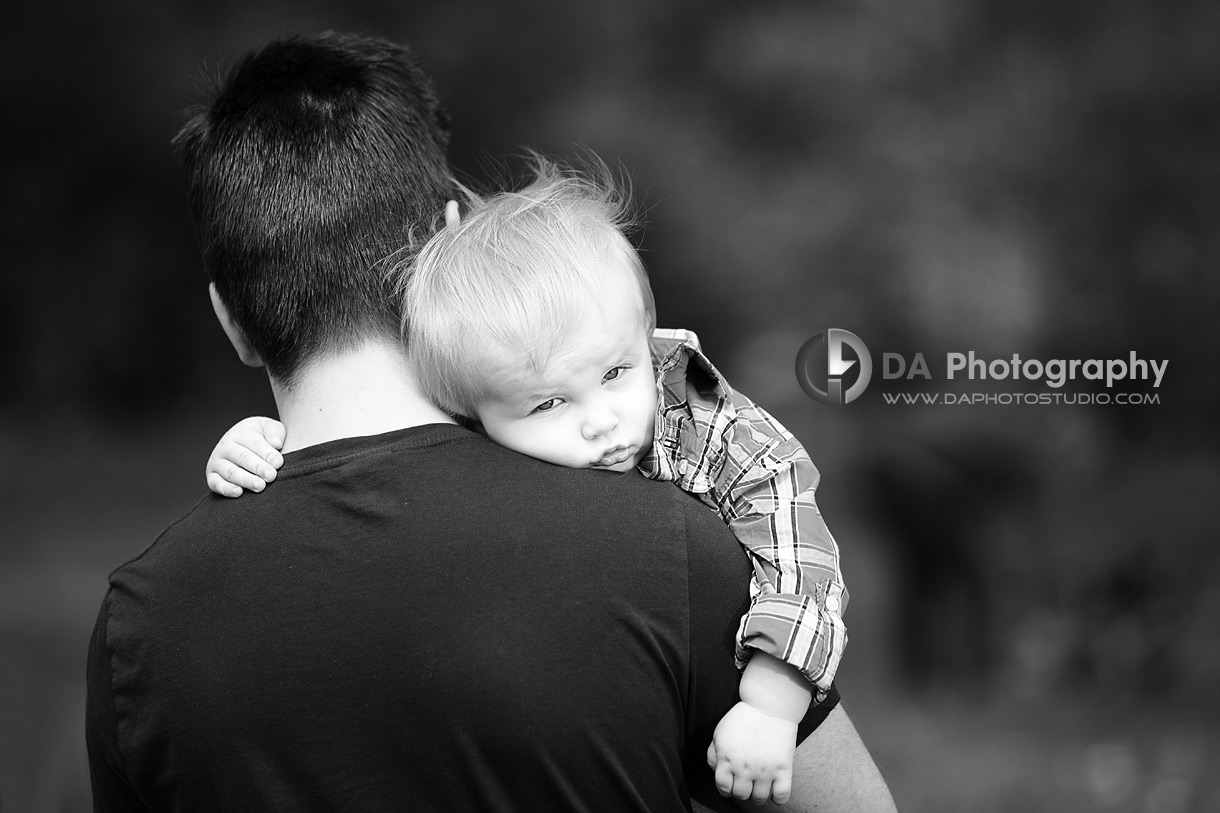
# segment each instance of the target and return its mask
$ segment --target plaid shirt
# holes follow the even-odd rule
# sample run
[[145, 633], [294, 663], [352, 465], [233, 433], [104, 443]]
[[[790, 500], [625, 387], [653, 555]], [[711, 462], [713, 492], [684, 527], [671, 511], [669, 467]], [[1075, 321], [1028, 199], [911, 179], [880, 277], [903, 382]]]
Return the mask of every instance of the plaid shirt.
[[739, 667], [744, 666], [752, 646], [794, 666], [816, 687], [819, 701], [829, 690], [848, 638], [841, 617], [849, 597], [840, 572], [838, 549], [813, 498], [820, 475], [800, 443], [775, 419], [740, 393], [733, 391], [700, 350], [696, 335], [686, 330], [656, 330], [650, 346], [658, 382], [658, 411], [653, 448], [638, 467], [644, 475], [654, 480], [671, 481], [720, 513], [754, 562], [750, 606], [738, 630], [736, 652]]

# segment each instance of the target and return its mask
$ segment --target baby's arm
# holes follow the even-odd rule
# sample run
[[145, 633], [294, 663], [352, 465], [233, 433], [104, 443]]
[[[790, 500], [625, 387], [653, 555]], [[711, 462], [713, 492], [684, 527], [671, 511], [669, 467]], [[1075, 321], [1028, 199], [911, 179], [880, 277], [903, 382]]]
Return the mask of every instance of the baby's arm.
[[718, 482], [730, 484], [718, 492], [722, 514], [754, 563], [755, 597], [739, 631], [738, 656], [742, 661], [750, 657], [750, 649], [764, 651], [796, 667], [817, 689], [817, 701], [828, 693], [848, 639], [842, 616], [849, 596], [840, 570], [838, 547], [824, 521], [814, 498], [820, 475], [801, 444], [769, 414], [739, 393], [732, 393], [737, 416], [730, 438], [726, 438], [726, 462]]
[[808, 709], [813, 693], [812, 687], [795, 668], [762, 652], [756, 652], [746, 666], [739, 688], [740, 700], [718, 724], [706, 758], [715, 775], [715, 782], [720, 794], [761, 804], [769, 799], [778, 804], [786, 804], [790, 795], [798, 724]]
[[840, 613], [847, 594], [838, 568], [838, 550], [812, 498], [818, 475], [802, 446], [769, 415], [738, 393], [732, 393], [736, 417], [725, 436], [724, 464], [710, 494], [755, 565], [752, 606], [741, 622], [738, 640], [738, 660], [746, 660], [738, 703], [719, 724], [714, 736], [716, 787], [737, 799], [771, 800], [780, 805], [789, 799], [797, 726], [815, 697], [819, 700], [829, 691], [847, 638]]
[[206, 470], [207, 485], [214, 493], [228, 497], [239, 497], [245, 488], [259, 493], [275, 478], [278, 468], [283, 465], [283, 457], [280, 452], [286, 439], [286, 428], [281, 422], [265, 417], [250, 417], [238, 422], [224, 434], [208, 459]]
[[673, 351], [657, 353], [662, 389], [659, 437], [652, 458], [641, 467], [646, 475], [674, 482], [719, 512], [748, 553], [754, 565], [751, 608], [741, 623], [737, 644], [738, 662], [745, 666], [739, 704], [722, 720], [708, 753], [721, 791], [739, 798], [759, 798], [768, 788], [777, 803], [787, 796], [797, 725], [812, 700], [820, 700], [829, 692], [847, 639], [841, 615], [848, 597], [839, 568], [838, 548], [813, 500], [819, 474], [801, 444], [768, 413], [732, 389], [697, 350], [697, 339], [690, 334], [678, 337], [687, 349], [685, 357]]
[[[737, 649], [739, 665], [744, 666], [754, 649], [765, 652], [797, 668], [817, 688], [817, 701], [829, 691], [847, 639], [841, 616], [849, 597], [840, 571], [838, 548], [818, 509], [814, 495], [820, 475], [802, 446], [778, 421], [746, 397], [734, 391], [699, 351], [697, 339], [687, 331], [657, 331], [654, 343], [662, 389], [657, 443], [640, 470], [654, 479], [670, 480], [720, 513], [750, 557], [755, 569], [751, 606], [739, 630]], [[667, 338], [671, 349], [662, 347]]]

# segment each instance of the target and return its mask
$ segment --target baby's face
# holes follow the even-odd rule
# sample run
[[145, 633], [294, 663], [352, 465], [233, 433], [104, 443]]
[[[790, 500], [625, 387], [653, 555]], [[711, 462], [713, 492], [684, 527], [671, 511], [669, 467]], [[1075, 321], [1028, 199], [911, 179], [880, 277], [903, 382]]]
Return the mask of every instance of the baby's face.
[[550, 359], [542, 371], [532, 370], [519, 359], [502, 358], [501, 374], [495, 376], [487, 398], [474, 410], [488, 436], [501, 445], [542, 460], [569, 467], [629, 471], [638, 464], [652, 445], [657, 394], [646, 331], [640, 320], [638, 298], [624, 292], [590, 307], [576, 332]]

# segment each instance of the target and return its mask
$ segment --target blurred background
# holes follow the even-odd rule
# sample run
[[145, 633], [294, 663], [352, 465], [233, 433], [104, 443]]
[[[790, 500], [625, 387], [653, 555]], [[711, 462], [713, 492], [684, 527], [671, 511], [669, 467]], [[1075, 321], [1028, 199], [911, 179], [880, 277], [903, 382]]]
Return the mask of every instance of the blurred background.
[[[1220, 809], [1220, 546], [1217, 310], [1220, 296], [1220, 5], [1192, 0], [862, 0], [858, 2], [505, 2], [90, 2], [26, 0], [9, 9], [0, 42], [4, 112], [0, 348], [0, 811], [83, 811], [89, 808], [83, 740], [84, 652], [109, 570], [144, 547], [204, 492], [202, 465], [219, 434], [240, 416], [274, 411], [264, 379], [239, 364], [213, 320], [185, 202], [183, 175], [168, 146], [182, 109], [198, 99], [203, 76], [274, 36], [339, 27], [410, 41], [434, 75], [454, 121], [453, 164], [475, 184], [527, 146], [565, 158], [590, 150], [629, 169], [647, 223], [637, 236], [656, 289], [661, 325], [693, 328], [733, 384], [769, 408], [804, 441], [824, 475], [819, 501], [842, 549], [851, 640], [839, 678], [846, 704], [905, 811], [1199, 811]], [[944, 391], [943, 353], [972, 351], [986, 358], [1167, 358], [1169, 367], [1152, 405], [996, 406], [886, 405], [883, 391]], [[937, 381], [880, 382], [843, 408], [814, 404], [797, 385], [793, 360], [803, 341], [829, 326], [853, 331], [876, 352], [924, 353]], [[1076, 381], [1065, 392], [1106, 392], [1097, 382]]]

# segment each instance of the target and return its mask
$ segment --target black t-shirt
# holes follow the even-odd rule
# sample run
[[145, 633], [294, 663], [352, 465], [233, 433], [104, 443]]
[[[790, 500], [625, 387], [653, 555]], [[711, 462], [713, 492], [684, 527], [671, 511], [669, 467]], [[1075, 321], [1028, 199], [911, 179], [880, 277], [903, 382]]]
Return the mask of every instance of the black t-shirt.
[[[459, 427], [430, 425], [379, 436], [336, 441], [289, 454], [277, 480], [264, 493], [230, 500], [209, 495], [137, 557], [113, 572], [90, 647], [87, 738], [96, 809], [333, 811], [685, 810], [688, 791], [709, 803], [717, 798], [703, 757], [716, 723], [737, 699], [732, 636], [748, 600], [748, 562], [720, 518], [677, 489], [636, 475], [564, 469], [519, 456]], [[806, 732], [826, 715], [828, 704], [807, 717]]]

